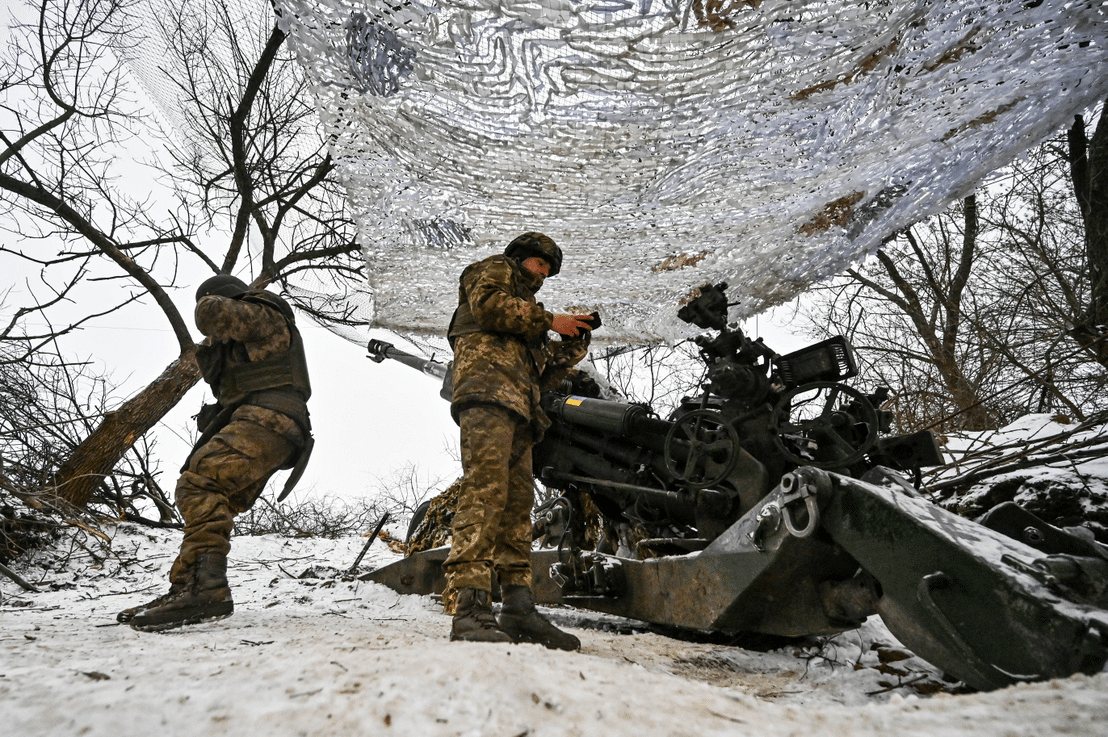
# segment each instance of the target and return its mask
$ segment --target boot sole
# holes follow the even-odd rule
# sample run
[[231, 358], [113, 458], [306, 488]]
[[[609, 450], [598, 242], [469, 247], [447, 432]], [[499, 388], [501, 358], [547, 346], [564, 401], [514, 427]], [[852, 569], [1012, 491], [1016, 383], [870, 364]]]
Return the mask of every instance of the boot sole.
[[571, 652], [580, 650], [581, 644], [579, 638], [562, 631], [551, 625], [552, 631], [545, 636], [535, 633], [530, 633], [514, 625], [512, 618], [502, 617], [498, 622], [499, 628], [517, 644], [538, 644], [548, 649], [553, 649]]
[[557, 644], [534, 637], [529, 637], [524, 635], [516, 636], [509, 634], [515, 644], [538, 644], [548, 649], [553, 649], [570, 652], [579, 651], [581, 647], [580, 642], [572, 643]]
[[457, 635], [451, 631], [449, 641], [491, 643], [512, 644], [515, 642], [511, 636], [504, 632], [504, 639], [497, 637], [488, 637], [472, 636], [479, 633], [474, 633]]

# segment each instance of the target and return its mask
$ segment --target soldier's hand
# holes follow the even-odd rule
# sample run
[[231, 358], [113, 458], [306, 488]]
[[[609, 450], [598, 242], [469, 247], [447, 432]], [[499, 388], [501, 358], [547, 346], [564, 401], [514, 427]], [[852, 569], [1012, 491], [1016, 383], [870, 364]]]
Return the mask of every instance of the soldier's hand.
[[552, 328], [555, 332], [568, 337], [578, 337], [582, 331], [587, 331], [591, 329], [590, 315], [560, 315], [556, 314], [553, 319]]

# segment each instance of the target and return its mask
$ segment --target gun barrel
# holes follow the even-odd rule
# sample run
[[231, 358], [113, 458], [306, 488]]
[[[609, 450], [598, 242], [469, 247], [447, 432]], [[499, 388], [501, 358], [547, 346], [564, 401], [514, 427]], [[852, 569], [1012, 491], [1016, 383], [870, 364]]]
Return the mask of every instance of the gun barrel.
[[371, 339], [367, 345], [370, 358], [379, 363], [388, 358], [405, 364], [435, 378], [444, 379], [449, 371], [449, 365], [430, 359], [423, 358], [400, 350], [388, 342], [375, 339]]

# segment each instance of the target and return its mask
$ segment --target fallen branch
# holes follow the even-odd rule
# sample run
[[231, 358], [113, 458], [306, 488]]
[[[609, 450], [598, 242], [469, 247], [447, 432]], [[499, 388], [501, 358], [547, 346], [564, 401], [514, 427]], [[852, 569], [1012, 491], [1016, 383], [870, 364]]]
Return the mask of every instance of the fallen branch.
[[31, 592], [38, 593], [38, 590], [32, 585], [24, 580], [17, 574], [5, 565], [0, 562], [0, 572], [7, 576], [23, 589]]
[[[1058, 453], [1049, 455], [1029, 456], [1021, 453], [1008, 456], [997, 461], [1009, 461], [1004, 465], [983, 464], [984, 468], [967, 472], [961, 476], [942, 482], [928, 485], [927, 490], [933, 494], [950, 489], [955, 489], [971, 486], [985, 479], [1017, 471], [1065, 462], [1075, 463], [1084, 459], [1104, 457], [1105, 451], [1103, 447], [1095, 447], [1084, 450]], [[1020, 460], [1011, 461], [1012, 457]]]
[[64, 522], [82, 529], [91, 534], [100, 538], [110, 546], [112, 540], [106, 534], [74, 519], [65, 519]]

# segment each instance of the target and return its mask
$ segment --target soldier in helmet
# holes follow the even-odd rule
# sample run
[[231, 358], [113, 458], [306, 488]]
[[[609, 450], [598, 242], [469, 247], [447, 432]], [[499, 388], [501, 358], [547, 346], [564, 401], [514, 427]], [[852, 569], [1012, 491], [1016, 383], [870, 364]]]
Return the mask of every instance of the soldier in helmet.
[[197, 362], [217, 401], [204, 407], [197, 417], [202, 435], [186, 461], [176, 487], [176, 504], [185, 522], [181, 549], [169, 573], [170, 591], [147, 604], [121, 611], [116, 619], [144, 631], [156, 631], [227, 617], [234, 611], [226, 571], [233, 518], [252, 507], [268, 480], [279, 469], [294, 469], [280, 497], [286, 496], [302, 471], [311, 449], [310, 422], [306, 402], [311, 392], [301, 337], [296, 327], [292, 310], [282, 298], [263, 290], [252, 290], [234, 276], [217, 275], [203, 282], [196, 292], [195, 324], [206, 337], [196, 352]]
[[[451, 591], [457, 592], [450, 639], [495, 642], [536, 642], [552, 648], [575, 650], [581, 646], [577, 637], [556, 628], [536, 611], [531, 592], [531, 510], [534, 502], [531, 449], [551, 423], [540, 407], [541, 390], [558, 385], [570, 368], [586, 355], [591, 333], [589, 315], [550, 314], [534, 296], [546, 279], [559, 273], [563, 254], [552, 238], [531, 231], [515, 238], [502, 253], [467, 266], [460, 278], [459, 301], [447, 335], [454, 351], [451, 413], [460, 426], [463, 473], [457, 509], [453, 520], [451, 552], [443, 565]], [[503, 604], [498, 618], [494, 618], [489, 600], [495, 574], [499, 582]], [[548, 342], [548, 330], [561, 334], [562, 341]]]

